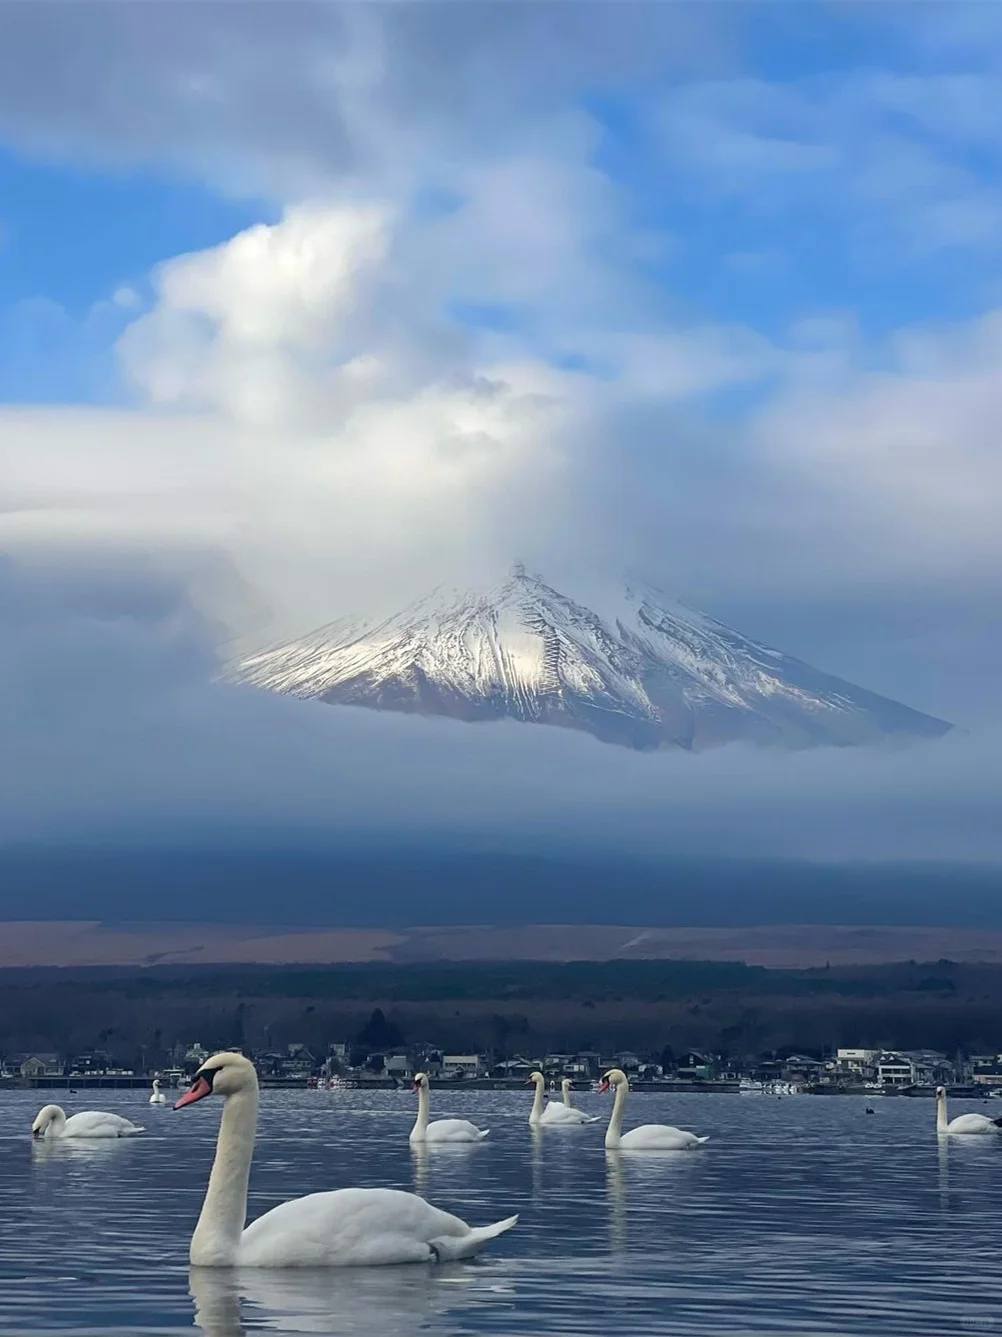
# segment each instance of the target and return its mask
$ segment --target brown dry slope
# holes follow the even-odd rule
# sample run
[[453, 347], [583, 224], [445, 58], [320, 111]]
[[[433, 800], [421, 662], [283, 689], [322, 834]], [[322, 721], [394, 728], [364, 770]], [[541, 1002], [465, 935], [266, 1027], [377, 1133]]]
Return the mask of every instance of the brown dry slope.
[[110, 923], [91, 921], [33, 922], [0, 922], [0, 968], [44, 966], [144, 966], [178, 964], [299, 964], [430, 961], [672, 959], [730, 960], [775, 967], [864, 964], [945, 958], [960, 962], [1002, 962], [1002, 931], [927, 927], [777, 925], [736, 928], [532, 925], [521, 927], [448, 927], [387, 930], [280, 929], [272, 926]]

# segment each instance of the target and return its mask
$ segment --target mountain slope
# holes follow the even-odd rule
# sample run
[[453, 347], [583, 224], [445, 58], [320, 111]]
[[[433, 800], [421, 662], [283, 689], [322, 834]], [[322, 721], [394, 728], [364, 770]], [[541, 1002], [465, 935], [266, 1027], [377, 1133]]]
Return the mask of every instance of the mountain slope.
[[897, 735], [933, 737], [949, 731], [950, 725], [819, 671], [794, 658], [749, 639], [643, 583], [627, 580], [594, 610], [571, 599], [517, 565], [505, 583], [482, 590], [440, 588], [384, 620], [342, 619], [303, 637], [247, 657], [234, 667], [229, 677], [281, 692], [322, 701], [477, 721], [504, 718], [581, 729], [604, 741], [645, 749], [672, 747], [694, 749], [740, 739], [797, 747], [822, 744], [853, 745]]

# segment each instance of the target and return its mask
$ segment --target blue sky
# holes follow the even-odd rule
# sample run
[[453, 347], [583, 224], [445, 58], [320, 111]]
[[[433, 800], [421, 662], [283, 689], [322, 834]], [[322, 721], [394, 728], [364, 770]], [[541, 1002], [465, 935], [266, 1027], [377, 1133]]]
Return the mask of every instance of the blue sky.
[[[874, 5], [859, 11], [810, 3], [805, 6], [703, 6], [705, 27], [726, 42], [726, 54], [695, 53], [688, 72], [683, 53], [661, 63], [627, 59], [619, 83], [586, 68], [538, 118], [587, 117], [587, 160], [616, 188], [620, 224], [636, 254], [633, 267], [654, 312], [745, 324], [780, 342], [803, 320], [835, 314], [875, 341], [906, 324], [969, 318], [995, 300], [1002, 205], [992, 43], [941, 40], [962, 25], [954, 13], [923, 6], [920, 23], [908, 24], [899, 7]], [[255, 220], [275, 221], [285, 198], [269, 163], [241, 168], [242, 180], [207, 166], [197, 143], [166, 146], [155, 124], [146, 143], [116, 144], [126, 125], [84, 133], [70, 123], [35, 142], [29, 117], [11, 121], [0, 157], [0, 309], [16, 365], [31, 364], [26, 396], [8, 366], [2, 385], [3, 397], [62, 401], [87, 391], [72, 354], [82, 343], [96, 353], [117, 334], [117, 324], [47, 335], [66, 357], [36, 357], [42, 303], [60, 306], [72, 325], [86, 325], [92, 308], [124, 285], [144, 294], [149, 273], [159, 261], [225, 241]], [[231, 146], [215, 145], [210, 162], [254, 156], [253, 128], [233, 121]], [[498, 306], [466, 299], [449, 307], [459, 318], [515, 320]], [[531, 94], [503, 90], [530, 143]], [[94, 24], [109, 60], [122, 35]], [[973, 36], [999, 37], [989, 13]], [[429, 176], [435, 176], [433, 133], [424, 152]], [[23, 313], [25, 349], [18, 351], [17, 320]], [[603, 243], [614, 248], [625, 239], [612, 230]], [[671, 24], [655, 30], [668, 42]], [[560, 60], [559, 41], [548, 56]]]
[[[837, 673], [970, 727], [996, 713], [1001, 670], [1002, 330], [1002, 11], [995, 5], [518, 3], [378, 5], [14, 3], [5, 5], [0, 67], [0, 520], [1, 550], [49, 570], [87, 558], [177, 582], [218, 653], [251, 632], [303, 630], [360, 608], [401, 604], [439, 580], [505, 571], [516, 555], [535, 566], [633, 567], [746, 630]], [[150, 655], [189, 627], [182, 615], [135, 633]]]
[[236, 200], [222, 195], [203, 182], [158, 169], [115, 168], [35, 158], [10, 147], [0, 150], [0, 347], [0, 399], [10, 402], [115, 402], [123, 393], [113, 354], [114, 342], [147, 296], [149, 272], [164, 258], [216, 244], [256, 221], [273, 217], [276, 209], [258, 200]]

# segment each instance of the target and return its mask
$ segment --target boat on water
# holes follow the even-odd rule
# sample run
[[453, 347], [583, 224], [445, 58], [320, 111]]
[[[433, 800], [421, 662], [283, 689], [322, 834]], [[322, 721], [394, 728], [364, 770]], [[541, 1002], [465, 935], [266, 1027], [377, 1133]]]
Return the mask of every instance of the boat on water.
[[739, 1083], [739, 1093], [743, 1095], [758, 1095], [765, 1094], [765, 1084], [746, 1077], [742, 1077]]
[[778, 1096], [797, 1095], [801, 1093], [801, 1087], [795, 1083], [779, 1081], [767, 1082], [759, 1082], [749, 1078], [741, 1078], [738, 1088], [740, 1094], [751, 1095], [767, 1095]]

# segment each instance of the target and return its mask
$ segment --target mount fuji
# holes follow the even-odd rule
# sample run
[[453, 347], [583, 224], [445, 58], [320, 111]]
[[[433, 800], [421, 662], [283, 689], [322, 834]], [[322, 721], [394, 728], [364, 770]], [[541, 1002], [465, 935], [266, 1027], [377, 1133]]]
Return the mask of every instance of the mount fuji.
[[745, 636], [639, 580], [627, 579], [585, 606], [517, 564], [506, 581], [492, 587], [466, 589], [441, 586], [387, 618], [343, 618], [302, 637], [251, 654], [230, 667], [228, 679], [323, 702], [473, 721], [508, 719], [582, 730], [602, 741], [644, 750], [671, 748], [694, 750], [739, 740], [797, 748], [824, 745], [853, 746], [895, 737], [937, 737], [953, 727], [948, 723], [851, 684]]

